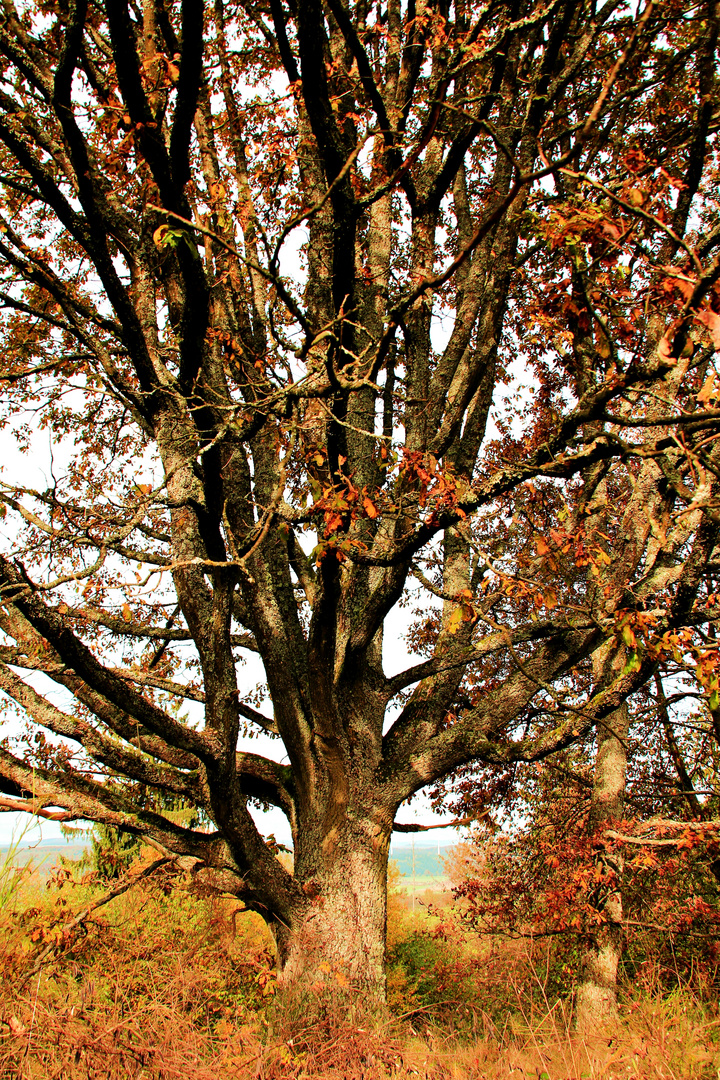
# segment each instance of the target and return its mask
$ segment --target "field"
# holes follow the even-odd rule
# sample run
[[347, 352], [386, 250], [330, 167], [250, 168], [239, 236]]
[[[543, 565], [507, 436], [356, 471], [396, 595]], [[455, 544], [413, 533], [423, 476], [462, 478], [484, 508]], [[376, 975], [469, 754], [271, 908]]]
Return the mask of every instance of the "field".
[[397, 844], [392, 847], [391, 859], [397, 871], [395, 879], [397, 888], [411, 897], [415, 895], [416, 901], [427, 895], [441, 894], [449, 890], [450, 884], [445, 864], [445, 860], [451, 849], [447, 847], [425, 847], [418, 845], [413, 849], [410, 845]]
[[196, 896], [170, 877], [140, 884], [78, 921], [77, 917], [103, 894], [99, 887], [77, 881], [82, 871], [62, 867], [40, 873], [7, 861], [0, 875], [0, 1077], [22, 1080], [113, 1078], [205, 1080], [293, 1080], [311, 1076], [352, 1080], [422, 1077], [426, 1080], [633, 1078], [669, 1080], [714, 1080], [720, 1073], [720, 1028], [715, 1005], [681, 984], [665, 992], [624, 987], [622, 1025], [588, 1042], [572, 1035], [569, 1003], [551, 946], [546, 943], [485, 941], [464, 931], [447, 891], [428, 888], [413, 906], [397, 867], [393, 870], [389, 900], [389, 1014], [380, 1021], [360, 1024], [330, 1008], [316, 1014], [312, 1025], [301, 1015], [282, 1013], [276, 1005], [272, 944], [262, 921], [233, 900]]

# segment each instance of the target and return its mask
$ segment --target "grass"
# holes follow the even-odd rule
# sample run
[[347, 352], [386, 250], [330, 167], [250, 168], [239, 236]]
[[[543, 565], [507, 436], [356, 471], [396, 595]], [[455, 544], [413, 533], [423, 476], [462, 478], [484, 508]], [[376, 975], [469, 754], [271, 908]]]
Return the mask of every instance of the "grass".
[[68, 932], [71, 916], [86, 908], [98, 891], [61, 871], [47, 877], [7, 866], [0, 868], [0, 891], [5, 900], [0, 916], [0, 1077], [22, 1080], [114, 1078], [205, 1080], [299, 1080], [303, 1077], [349, 1080], [422, 1077], [426, 1080], [626, 1080], [715, 1080], [720, 1074], [720, 1028], [716, 1008], [680, 985], [670, 994], [625, 994], [620, 1025], [589, 1040], [572, 1035], [568, 1007], [554, 989], [550, 952], [515, 944], [499, 947], [467, 936], [452, 919], [452, 908], [409, 908], [407, 897], [395, 887], [390, 896], [389, 955], [390, 1017], [361, 1029], [333, 1011], [308, 1019], [282, 1013], [275, 1004], [271, 941], [262, 921], [232, 900], [193, 895], [162, 873], [111, 901]]

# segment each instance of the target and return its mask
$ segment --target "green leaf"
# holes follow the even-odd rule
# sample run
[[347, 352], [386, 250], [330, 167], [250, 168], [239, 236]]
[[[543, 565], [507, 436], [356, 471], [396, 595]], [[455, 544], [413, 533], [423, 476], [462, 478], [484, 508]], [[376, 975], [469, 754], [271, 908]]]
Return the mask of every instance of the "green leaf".
[[181, 244], [185, 244], [191, 251], [195, 251], [195, 245], [191, 235], [187, 230], [180, 228], [172, 228], [166, 225], [162, 225], [153, 233], [153, 238], [155, 243], [158, 248], [168, 248], [175, 249]]
[[637, 651], [633, 651], [628, 658], [628, 660], [621, 673], [621, 676], [623, 676], [639, 670], [641, 665], [640, 658]]

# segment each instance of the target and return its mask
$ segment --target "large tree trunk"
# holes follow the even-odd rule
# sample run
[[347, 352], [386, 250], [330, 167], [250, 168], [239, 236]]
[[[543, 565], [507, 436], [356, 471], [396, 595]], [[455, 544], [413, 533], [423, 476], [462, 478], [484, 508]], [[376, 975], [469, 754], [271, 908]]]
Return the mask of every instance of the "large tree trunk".
[[361, 1011], [381, 1007], [385, 1000], [385, 972], [388, 842], [386, 837], [369, 838], [364, 834], [361, 844], [357, 835], [349, 829], [332, 845], [320, 845], [315, 851], [298, 853], [296, 869], [306, 901], [296, 907], [289, 926], [281, 927], [276, 935], [281, 972], [279, 983], [282, 992], [294, 998], [316, 997], [321, 992], [324, 1001], [342, 999], [356, 1002]]
[[[589, 1033], [617, 1018], [617, 973], [623, 950], [622, 897], [621, 893], [623, 862], [621, 854], [600, 848], [597, 861], [601, 874], [597, 907], [604, 921], [594, 933], [586, 938], [582, 975], [577, 997], [576, 1024], [579, 1031]], [[624, 705], [609, 716], [597, 730], [597, 750], [589, 826], [591, 833], [596, 835], [621, 818], [623, 814], [627, 763], [628, 707]]]

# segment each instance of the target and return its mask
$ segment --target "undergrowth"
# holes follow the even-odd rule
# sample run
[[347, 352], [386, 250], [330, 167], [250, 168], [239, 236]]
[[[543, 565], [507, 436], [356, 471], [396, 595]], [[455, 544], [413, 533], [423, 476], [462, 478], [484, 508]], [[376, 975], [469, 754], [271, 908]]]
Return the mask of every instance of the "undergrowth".
[[413, 913], [395, 889], [389, 902], [389, 1017], [359, 1025], [336, 1010], [289, 1016], [274, 1002], [273, 944], [262, 920], [233, 900], [196, 895], [168, 877], [139, 884], [72, 927], [73, 918], [99, 895], [98, 885], [64, 869], [47, 878], [5, 865], [0, 876], [0, 1077], [24, 1080], [114, 1078], [205, 1080], [299, 1080], [304, 1077], [350, 1080], [421, 1077], [427, 1080], [506, 1080], [531, 1077], [535, 1080], [625, 1080], [715, 1080], [720, 1073], [720, 1028], [716, 1007], [686, 984], [625, 992], [621, 1025], [590, 1040], [572, 1035], [570, 1004], [552, 946], [482, 941], [463, 932], [452, 910], [431, 897]]

